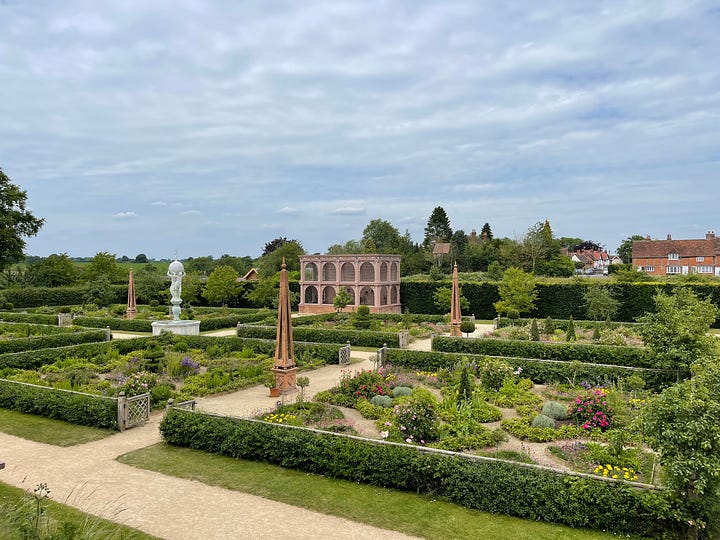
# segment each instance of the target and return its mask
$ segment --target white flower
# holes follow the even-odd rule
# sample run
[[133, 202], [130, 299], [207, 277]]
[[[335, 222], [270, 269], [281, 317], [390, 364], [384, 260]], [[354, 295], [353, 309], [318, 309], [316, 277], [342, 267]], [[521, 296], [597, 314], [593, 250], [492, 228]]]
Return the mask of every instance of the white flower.
[[389, 431], [382, 431], [381, 430], [380, 435], [383, 439], [386, 439], [389, 435]]

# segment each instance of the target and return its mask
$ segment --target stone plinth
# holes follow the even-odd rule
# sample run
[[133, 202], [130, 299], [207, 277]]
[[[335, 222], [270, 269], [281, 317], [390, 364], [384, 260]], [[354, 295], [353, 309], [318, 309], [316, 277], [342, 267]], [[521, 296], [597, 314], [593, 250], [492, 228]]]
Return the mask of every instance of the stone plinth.
[[58, 320], [58, 326], [68, 326], [72, 325], [73, 315], [70, 313], [59, 313], [57, 314]]
[[200, 320], [181, 320], [179, 321], [156, 321], [152, 323], [152, 332], [153, 336], [158, 336], [164, 331], [179, 335], [200, 335]]
[[276, 387], [279, 389], [279, 395], [285, 395], [296, 391], [296, 376], [297, 370], [296, 366], [291, 368], [273, 368], [272, 370], [275, 374]]

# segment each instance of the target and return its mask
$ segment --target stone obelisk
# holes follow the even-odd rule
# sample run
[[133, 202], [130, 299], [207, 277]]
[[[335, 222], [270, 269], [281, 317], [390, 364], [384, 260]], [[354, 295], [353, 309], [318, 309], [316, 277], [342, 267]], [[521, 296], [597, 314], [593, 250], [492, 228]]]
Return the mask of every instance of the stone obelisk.
[[128, 297], [126, 315], [126, 319], [134, 319], [137, 314], [136, 297], [134, 281], [134, 275], [133, 270], [131, 267], [129, 272], [128, 293]]

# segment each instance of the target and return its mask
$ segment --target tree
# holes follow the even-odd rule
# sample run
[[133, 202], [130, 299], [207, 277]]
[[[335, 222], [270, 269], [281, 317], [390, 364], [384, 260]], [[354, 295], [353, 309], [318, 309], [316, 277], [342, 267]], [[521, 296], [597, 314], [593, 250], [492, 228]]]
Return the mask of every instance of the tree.
[[214, 270], [218, 263], [212, 256], [203, 256], [195, 258], [190, 257], [186, 260], [184, 265], [187, 273], [196, 272], [207, 275]]
[[331, 255], [348, 254], [354, 254], [365, 253], [365, 246], [362, 241], [354, 240], [350, 240], [343, 244], [333, 244], [328, 248], [327, 253]]
[[237, 272], [230, 266], [219, 266], [209, 275], [205, 289], [202, 294], [211, 304], [220, 304], [225, 305], [231, 300], [235, 299], [240, 292], [241, 286], [237, 280], [239, 276]]
[[460, 330], [461, 332], [466, 334], [466, 337], [469, 337], [469, 334], [474, 332], [476, 328], [476, 327], [475, 323], [470, 320], [463, 320], [460, 325]]
[[288, 239], [285, 237], [279, 237], [274, 239], [269, 242], [265, 243], [263, 251], [261, 257], [269, 254], [288, 242]]
[[713, 361], [697, 366], [694, 378], [666, 389], [645, 407], [638, 423], [649, 445], [660, 454], [665, 486], [675, 504], [679, 508], [680, 520], [686, 528], [685, 538], [696, 539], [704, 532], [703, 538], [717, 538], [720, 531], [720, 422], [720, 366]]
[[254, 283], [254, 287], [245, 293], [244, 297], [251, 302], [253, 306], [260, 308], [277, 308], [279, 300], [279, 275], [273, 275], [273, 276], [262, 278]]
[[66, 253], [61, 254], [53, 254], [45, 258], [42, 258], [28, 267], [27, 274], [28, 282], [35, 286], [46, 287], [51, 287], [68, 286], [76, 283], [79, 277], [79, 271], [75, 264], [70, 260]]
[[[452, 295], [452, 289], [448, 287], [440, 287], [434, 291], [433, 296], [435, 306], [443, 313], [448, 313], [451, 311]], [[462, 294], [462, 289], [460, 286], [459, 293], [459, 299], [461, 311], [466, 311], [470, 309], [469, 301]]]
[[148, 262], [148, 258], [147, 257], [144, 253], [141, 253], [137, 255], [134, 260], [137, 263], [146, 263]]
[[531, 341], [540, 341], [540, 334], [538, 325], [536, 319], [533, 319], [531, 324], [530, 331], [530, 337]]
[[572, 315], [570, 315], [567, 326], [566, 333], [566, 341], [571, 342], [576, 341], [576, 336], [575, 327]]
[[464, 255], [465, 266], [468, 271], [487, 271], [490, 265], [498, 260], [499, 256], [497, 242], [493, 241], [485, 241], [478, 243], [469, 243], [465, 246]]
[[688, 370], [691, 364], [701, 359], [715, 356], [715, 338], [707, 335], [711, 324], [716, 320], [719, 309], [708, 300], [699, 300], [689, 288], [676, 289], [674, 296], [660, 292], [654, 296], [655, 311], [638, 318], [640, 325], [638, 332], [643, 339], [645, 346], [649, 348], [656, 368]]
[[466, 233], [462, 230], [456, 230], [453, 234], [450, 240], [451, 245], [450, 250], [451, 259], [457, 262], [459, 267], [465, 268], [465, 253], [469, 243]]
[[342, 310], [346, 308], [352, 300], [352, 297], [346, 289], [342, 288], [335, 296], [333, 300], [333, 305], [337, 314], [339, 314]]
[[362, 241], [366, 247], [369, 241], [373, 243], [377, 253], [398, 253], [401, 241], [401, 237], [399, 231], [390, 222], [380, 219], [373, 219], [368, 224], [363, 231]]
[[492, 240], [493, 238], [493, 234], [491, 230], [490, 226], [488, 222], [486, 222], [483, 226], [481, 230], [480, 236], [482, 240]]
[[449, 219], [445, 211], [442, 207], [435, 207], [428, 220], [425, 231], [424, 247], [429, 248], [437, 242], [449, 242], [452, 235], [452, 231]]
[[181, 297], [183, 301], [183, 305], [186, 307], [190, 306], [199, 302], [202, 295], [203, 282], [203, 278], [199, 272], [187, 272], [183, 279], [182, 284]]
[[44, 219], [37, 219], [26, 207], [27, 193], [11, 182], [0, 167], [0, 272], [8, 266], [24, 258], [24, 250], [26, 243], [23, 237], [35, 236], [44, 224]]
[[106, 275], [100, 275], [95, 279], [87, 283], [83, 299], [85, 304], [94, 304], [98, 306], [108, 306], [113, 300], [113, 293], [111, 289], [111, 283]]
[[507, 316], [513, 318], [518, 318], [521, 314], [529, 312], [534, 308], [534, 302], [537, 297], [537, 293], [534, 278], [531, 274], [528, 274], [517, 268], [509, 268], [503, 273], [503, 278], [498, 287], [498, 292], [501, 300], [493, 304], [498, 314]]
[[572, 247], [572, 251], [605, 251], [601, 245], [590, 240], [586, 240], [588, 241], [583, 241], [576, 244]]
[[620, 304], [618, 300], [614, 298], [610, 290], [606, 287], [592, 285], [587, 287], [584, 296], [587, 318], [597, 321], [602, 320], [613, 319], [617, 313]]
[[621, 242], [620, 246], [617, 249], [617, 254], [625, 264], [632, 264], [632, 247], [633, 241], [645, 240], [645, 237], [638, 235], [632, 235]]
[[500, 281], [503, 277], [503, 271], [499, 262], [494, 260], [487, 268], [487, 275], [488, 279], [495, 281]]
[[[169, 279], [154, 265], [146, 265], [134, 273], [134, 279], [137, 303], [148, 304], [153, 300], [157, 300], [163, 303], [167, 298], [167, 294], [169, 294]], [[182, 293], [184, 293], [187, 279], [185, 275], [182, 285]]]
[[261, 277], [269, 277], [280, 271], [281, 265], [284, 258], [286, 265], [288, 272], [299, 271], [299, 256], [306, 254], [300, 242], [296, 240], [291, 240], [278, 247], [268, 254], [261, 257], [257, 262], [257, 269]]
[[98, 252], [90, 261], [88, 265], [84, 267], [82, 273], [84, 278], [88, 281], [94, 281], [101, 277], [106, 277], [111, 283], [123, 281], [128, 276], [117, 264], [115, 255], [107, 252]]

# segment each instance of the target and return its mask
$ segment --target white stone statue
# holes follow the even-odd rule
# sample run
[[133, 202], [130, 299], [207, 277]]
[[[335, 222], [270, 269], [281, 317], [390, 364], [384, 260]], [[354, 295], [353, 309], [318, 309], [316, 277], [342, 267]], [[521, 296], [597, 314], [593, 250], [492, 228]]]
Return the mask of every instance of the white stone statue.
[[171, 279], [171, 283], [170, 287], [173, 318], [174, 321], [180, 321], [180, 314], [181, 310], [180, 305], [182, 302], [181, 294], [182, 286], [182, 278], [185, 274], [184, 267], [180, 261], [175, 260], [170, 263], [167, 274]]

